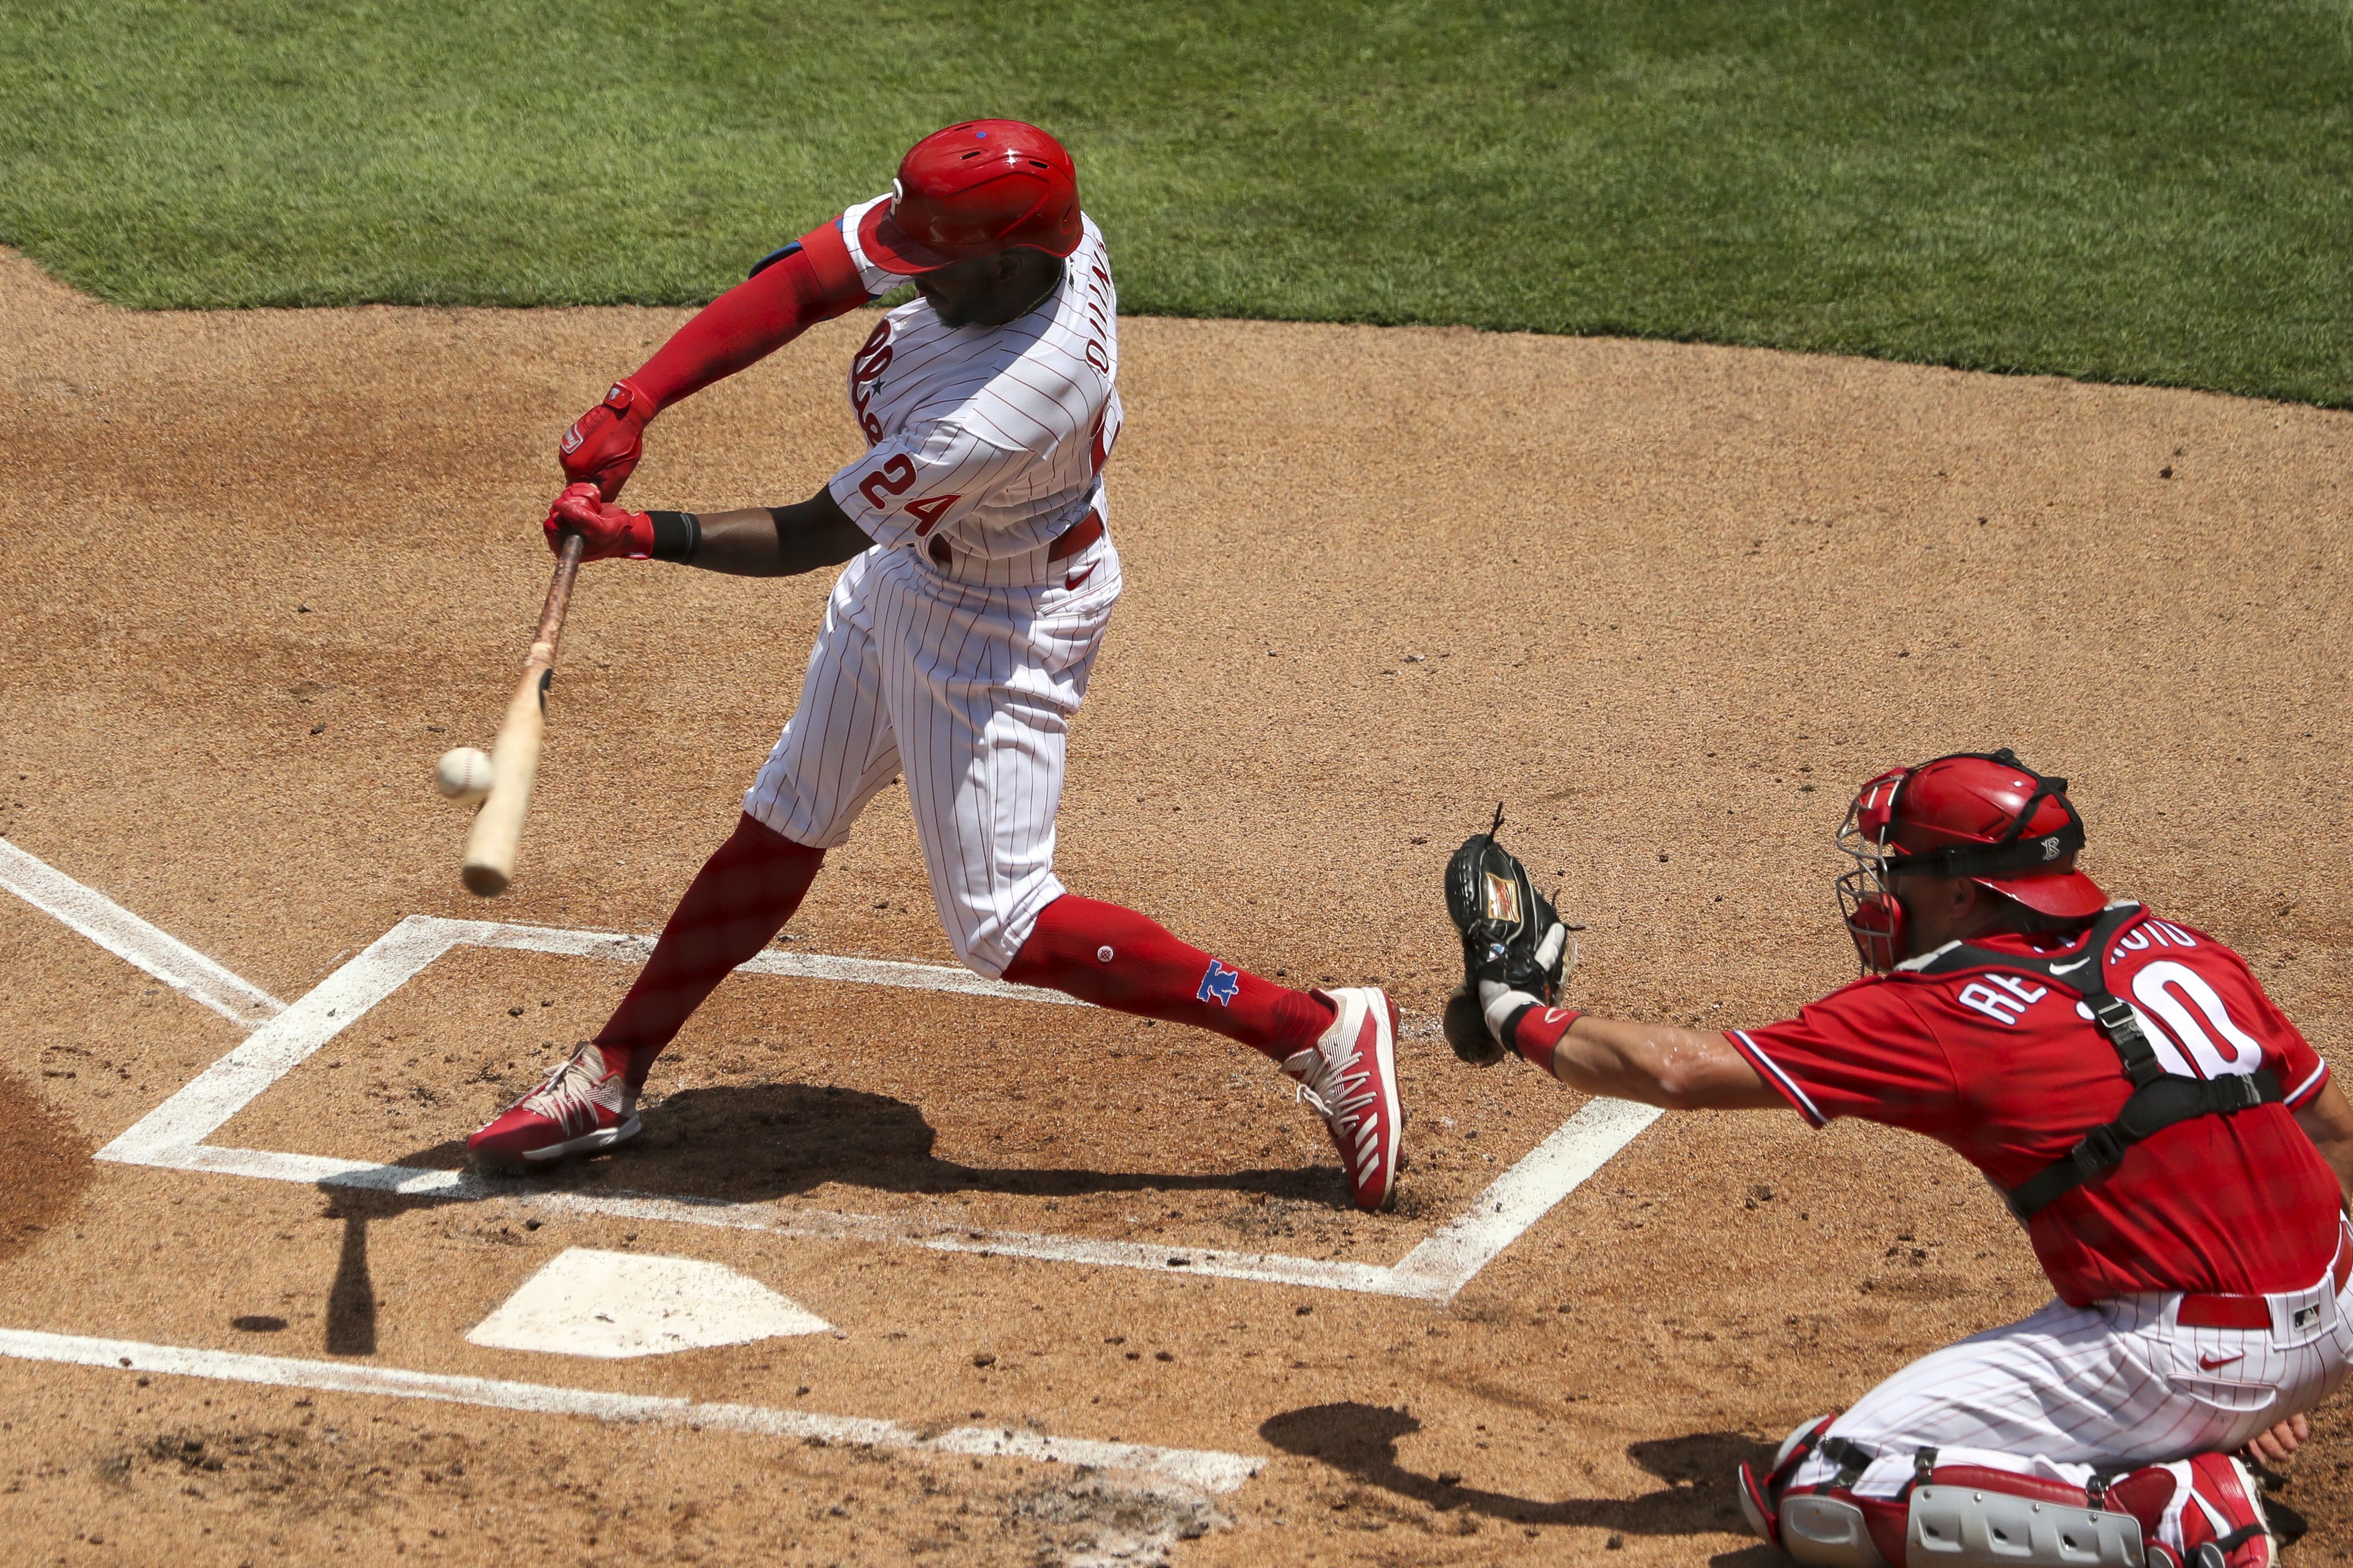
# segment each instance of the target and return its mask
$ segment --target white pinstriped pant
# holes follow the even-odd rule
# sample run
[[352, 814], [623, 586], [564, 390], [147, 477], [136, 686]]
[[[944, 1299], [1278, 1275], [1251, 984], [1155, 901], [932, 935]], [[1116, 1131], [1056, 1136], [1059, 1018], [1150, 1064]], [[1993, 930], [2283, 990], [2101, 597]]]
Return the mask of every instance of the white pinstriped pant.
[[991, 978], [1002, 973], [1030, 933], [1039, 912], [1065, 891], [1052, 869], [1056, 816], [1064, 774], [1068, 718], [1078, 707], [1123, 580], [1108, 537], [1042, 574], [1048, 581], [1031, 586], [979, 586], [933, 571], [912, 549], [871, 550], [849, 562], [828, 599], [797, 708], [744, 799], [744, 812], [795, 843], [830, 849], [846, 840], [868, 801], [896, 776], [903, 775], [939, 918], [961, 962]]
[[[2307, 1290], [2271, 1298], [2274, 1321], [2270, 1330], [2179, 1327], [2174, 1321], [2179, 1294], [2134, 1294], [2079, 1308], [2056, 1300], [2029, 1317], [1927, 1355], [1879, 1384], [1829, 1429], [1874, 1458], [1852, 1488], [1858, 1495], [1893, 1498], [1914, 1475], [1915, 1451], [1933, 1446], [1939, 1462], [1977, 1465], [2084, 1485], [2093, 1477], [2236, 1448], [2266, 1428], [2327, 1398], [2353, 1363], [2353, 1284], [2340, 1296], [2331, 1277]], [[1841, 1469], [1818, 1450], [1799, 1468], [1793, 1486], [1828, 1481]]]

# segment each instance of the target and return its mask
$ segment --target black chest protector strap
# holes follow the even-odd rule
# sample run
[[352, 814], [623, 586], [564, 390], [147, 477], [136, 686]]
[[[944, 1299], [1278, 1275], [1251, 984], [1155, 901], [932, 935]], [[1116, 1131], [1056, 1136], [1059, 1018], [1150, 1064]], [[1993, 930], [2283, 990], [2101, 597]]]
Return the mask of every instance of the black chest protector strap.
[[2104, 981], [2108, 953], [2120, 932], [2144, 916], [2141, 906], [2126, 904], [2109, 909], [2094, 923], [2076, 960], [2064, 955], [2020, 955], [1957, 943], [1942, 951], [1915, 971], [1926, 976], [1984, 969], [2030, 973], [2078, 994], [2115, 1050], [2134, 1089], [2116, 1120], [2089, 1131], [2067, 1154], [2004, 1194], [2012, 1212], [2024, 1221], [2075, 1188], [2103, 1180], [2119, 1166], [2128, 1147], [2179, 1122], [2208, 1115], [2228, 1115], [2260, 1105], [2281, 1103], [2284, 1097], [2275, 1074], [2268, 1068], [2204, 1079], [2166, 1072], [2129, 1005], [2108, 991]]

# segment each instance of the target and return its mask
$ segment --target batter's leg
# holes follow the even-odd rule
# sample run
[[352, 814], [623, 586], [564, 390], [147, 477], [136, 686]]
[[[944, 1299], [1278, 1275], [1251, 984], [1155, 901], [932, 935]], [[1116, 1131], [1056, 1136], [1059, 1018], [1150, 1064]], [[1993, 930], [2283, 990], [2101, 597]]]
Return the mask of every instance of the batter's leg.
[[1004, 978], [1013, 983], [1058, 990], [1103, 1007], [1209, 1030], [1252, 1047], [1280, 1063], [1314, 1046], [1336, 1016], [1332, 1002], [1266, 980], [1181, 941], [1148, 917], [1119, 906], [1066, 893], [1044, 908]]
[[597, 1152], [626, 1142], [641, 1131], [635, 1107], [649, 1067], [689, 1016], [733, 969], [762, 950], [797, 908], [823, 861], [825, 851], [792, 842], [746, 815], [729, 839], [706, 861], [670, 919], [651, 957], [607, 1025], [532, 1089], [469, 1140], [470, 1157], [485, 1168], [517, 1173], [545, 1167], [572, 1154]]
[[761, 951], [798, 908], [830, 847], [841, 843], [869, 800], [893, 776], [899, 763], [881, 691], [864, 601], [867, 561], [846, 569], [828, 604], [796, 710], [750, 791], [733, 835], [705, 863], [670, 919], [650, 959], [607, 1024], [540, 1083], [469, 1140], [470, 1155], [481, 1166], [512, 1173], [543, 1168], [573, 1153], [598, 1152], [630, 1139], [641, 1129], [635, 1105], [653, 1060], [729, 972]]
[[642, 1086], [654, 1058], [731, 969], [760, 952], [797, 909], [830, 847], [845, 840], [870, 799], [896, 773], [898, 758], [880, 687], [880, 668], [866, 619], [868, 562], [846, 569], [828, 603], [795, 711], [746, 795], [735, 832], [706, 863], [671, 916], [648, 964], [595, 1041], [622, 1068], [632, 1091]]
[[734, 832], [704, 864], [666, 924], [652, 955], [607, 1024], [593, 1037], [607, 1064], [621, 1069], [632, 1092], [642, 1088], [652, 1062], [725, 975], [765, 948], [796, 911], [821, 866], [827, 851], [796, 843], [748, 816], [740, 816]]
[[1374, 988], [1346, 988], [1329, 994], [1297, 991], [1272, 984], [1183, 942], [1146, 917], [1119, 906], [1064, 893], [1043, 909], [1004, 977], [1010, 981], [1056, 989], [1104, 1007], [1208, 1029], [1256, 1048], [1277, 1061], [1324, 1118], [1359, 1206], [1376, 1211], [1391, 1205], [1402, 1157], [1402, 1114], [1394, 1067], [1398, 1011], [1384, 993]]
[[1378, 989], [1347, 988], [1324, 996], [1279, 986], [1214, 958], [1132, 910], [1069, 895], [1054, 873], [1055, 821], [1066, 763], [1068, 729], [1116, 592], [1116, 576], [1040, 614], [1010, 604], [1001, 613], [954, 604], [902, 561], [874, 595], [875, 642], [935, 905], [960, 959], [978, 972], [1063, 991], [1123, 1011], [1207, 1027], [1273, 1057], [1324, 1120], [1360, 1207], [1390, 1207], [1402, 1155], [1402, 1116], [1394, 1066], [1398, 1010]]

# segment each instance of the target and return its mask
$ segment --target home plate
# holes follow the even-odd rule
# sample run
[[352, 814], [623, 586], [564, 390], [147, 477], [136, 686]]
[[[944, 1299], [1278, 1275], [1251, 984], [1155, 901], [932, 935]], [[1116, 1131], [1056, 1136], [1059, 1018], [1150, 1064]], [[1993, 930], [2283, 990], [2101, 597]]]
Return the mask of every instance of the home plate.
[[719, 1264], [696, 1259], [572, 1247], [550, 1261], [464, 1337], [475, 1345], [609, 1359], [635, 1357], [826, 1331], [829, 1324], [760, 1282]]

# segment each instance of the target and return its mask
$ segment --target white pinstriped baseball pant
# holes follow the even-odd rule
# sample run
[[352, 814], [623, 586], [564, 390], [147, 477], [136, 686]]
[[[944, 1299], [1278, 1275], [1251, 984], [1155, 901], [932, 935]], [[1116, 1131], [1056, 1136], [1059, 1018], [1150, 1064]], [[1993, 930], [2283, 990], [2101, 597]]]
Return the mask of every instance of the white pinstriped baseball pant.
[[[2318, 1405], [2343, 1380], [2353, 1359], [2353, 1284], [2338, 1295], [2332, 1276], [2309, 1289], [2271, 1297], [2270, 1330], [2181, 1327], [2174, 1321], [2179, 1294], [2133, 1294], [2079, 1308], [2057, 1300], [2022, 1320], [1931, 1353], [1887, 1379], [1835, 1420], [1827, 1435], [1844, 1438], [1874, 1458], [1852, 1488], [1860, 1496], [1893, 1498], [1913, 1476], [1917, 1450], [1934, 1447], [1940, 1463], [1970, 1464], [2084, 1485], [2092, 1477], [2237, 1448], [2280, 1420]], [[1841, 1468], [1816, 1449], [1792, 1479], [1797, 1487], [1831, 1480]]]
[[925, 563], [913, 549], [871, 550], [851, 560], [829, 596], [797, 708], [744, 799], [744, 812], [795, 843], [829, 849], [845, 841], [868, 802], [896, 776], [903, 776], [939, 918], [961, 962], [991, 978], [1001, 974], [1031, 932], [1039, 912], [1066, 890], [1052, 872], [1056, 816], [1065, 768], [1068, 718], [1078, 707], [1123, 580], [1108, 537], [1063, 563], [1040, 563], [1045, 582], [1030, 586], [985, 586], [957, 581]]

